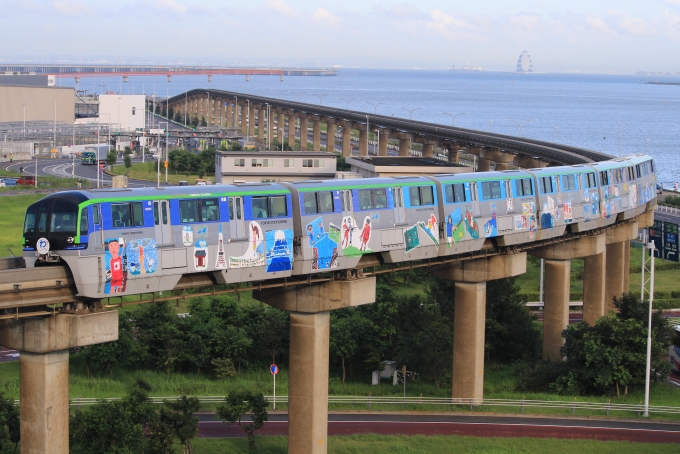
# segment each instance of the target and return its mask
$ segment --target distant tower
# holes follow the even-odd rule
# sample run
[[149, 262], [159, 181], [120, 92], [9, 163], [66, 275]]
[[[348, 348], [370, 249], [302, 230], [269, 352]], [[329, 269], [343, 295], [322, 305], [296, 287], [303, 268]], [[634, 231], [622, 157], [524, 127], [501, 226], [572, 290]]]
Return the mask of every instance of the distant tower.
[[223, 235], [221, 231], [221, 225], [218, 238], [218, 249], [216, 262], [215, 269], [227, 269], [227, 264], [225, 258], [224, 250], [223, 245]]
[[527, 51], [523, 51], [520, 55], [517, 62], [516, 72], [521, 73], [533, 73], [533, 67], [531, 58]]

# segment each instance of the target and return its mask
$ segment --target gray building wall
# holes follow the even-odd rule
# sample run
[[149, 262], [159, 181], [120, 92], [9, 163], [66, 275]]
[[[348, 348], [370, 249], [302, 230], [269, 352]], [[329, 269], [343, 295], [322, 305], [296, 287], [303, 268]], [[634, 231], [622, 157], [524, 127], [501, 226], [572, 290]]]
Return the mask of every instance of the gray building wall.
[[27, 86], [48, 87], [48, 75], [4, 75], [0, 74], [0, 85]]
[[56, 101], [56, 121], [60, 123], [73, 123], [75, 119], [75, 92], [73, 88], [57, 87], [4, 86], [0, 85], [0, 122], [24, 122], [24, 107], [22, 103], [25, 102], [25, 121], [55, 121], [55, 99]]
[[[319, 152], [225, 152], [217, 151], [216, 156], [216, 171], [215, 180], [217, 184], [230, 184], [242, 182], [283, 181], [291, 181], [315, 179], [332, 179], [336, 177], [336, 165], [337, 157], [336, 153]], [[312, 166], [306, 168], [303, 164], [303, 160], [312, 160]], [[240, 166], [235, 165], [235, 160], [242, 161], [244, 165]]]

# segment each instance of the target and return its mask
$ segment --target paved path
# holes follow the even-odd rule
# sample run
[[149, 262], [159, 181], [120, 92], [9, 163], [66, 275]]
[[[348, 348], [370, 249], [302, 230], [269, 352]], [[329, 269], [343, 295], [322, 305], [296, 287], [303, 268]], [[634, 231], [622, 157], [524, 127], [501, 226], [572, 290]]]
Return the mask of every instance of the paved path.
[[[382, 413], [329, 413], [328, 432], [330, 436], [369, 433], [387, 435], [457, 435], [487, 437], [520, 437], [616, 440], [656, 443], [680, 443], [680, 423], [631, 420], [574, 418], [562, 418], [510, 416], [443, 414], [406, 414]], [[198, 437], [244, 437], [244, 433], [238, 425], [230, 426], [214, 420], [214, 415], [202, 414], [200, 418]], [[265, 436], [278, 435], [287, 435], [287, 414], [283, 413], [270, 414], [270, 421], [256, 434]]]

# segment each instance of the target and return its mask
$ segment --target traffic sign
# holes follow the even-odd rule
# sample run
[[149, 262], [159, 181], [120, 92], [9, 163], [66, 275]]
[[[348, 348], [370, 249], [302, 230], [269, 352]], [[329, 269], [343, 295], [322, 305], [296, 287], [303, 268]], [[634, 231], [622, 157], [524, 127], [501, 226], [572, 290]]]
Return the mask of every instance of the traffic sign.
[[150, 134], [164, 134], [165, 132], [165, 130], [163, 129], [151, 129], [149, 130]]
[[272, 375], [276, 375], [278, 372], [278, 366], [276, 364], [272, 364], [270, 367], [270, 371]]
[[679, 261], [678, 250], [679, 243], [678, 232], [678, 224], [663, 222], [664, 241], [663, 258], [667, 260], [678, 262]]

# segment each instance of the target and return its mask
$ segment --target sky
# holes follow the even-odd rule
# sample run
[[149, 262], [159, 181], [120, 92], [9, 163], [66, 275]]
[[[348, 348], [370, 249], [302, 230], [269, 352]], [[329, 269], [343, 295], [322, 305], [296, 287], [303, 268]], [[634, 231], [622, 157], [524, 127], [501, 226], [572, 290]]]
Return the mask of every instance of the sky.
[[362, 0], [322, 1], [296, 0], [0, 0], [0, 62], [83, 62], [276, 66], [443, 69], [471, 64], [497, 71], [514, 71], [520, 52], [529, 51], [536, 72], [633, 73], [639, 71], [669, 72], [680, 68], [680, 0], [572, 0], [568, 1], [502, 0], [420, 0], [416, 1]]

